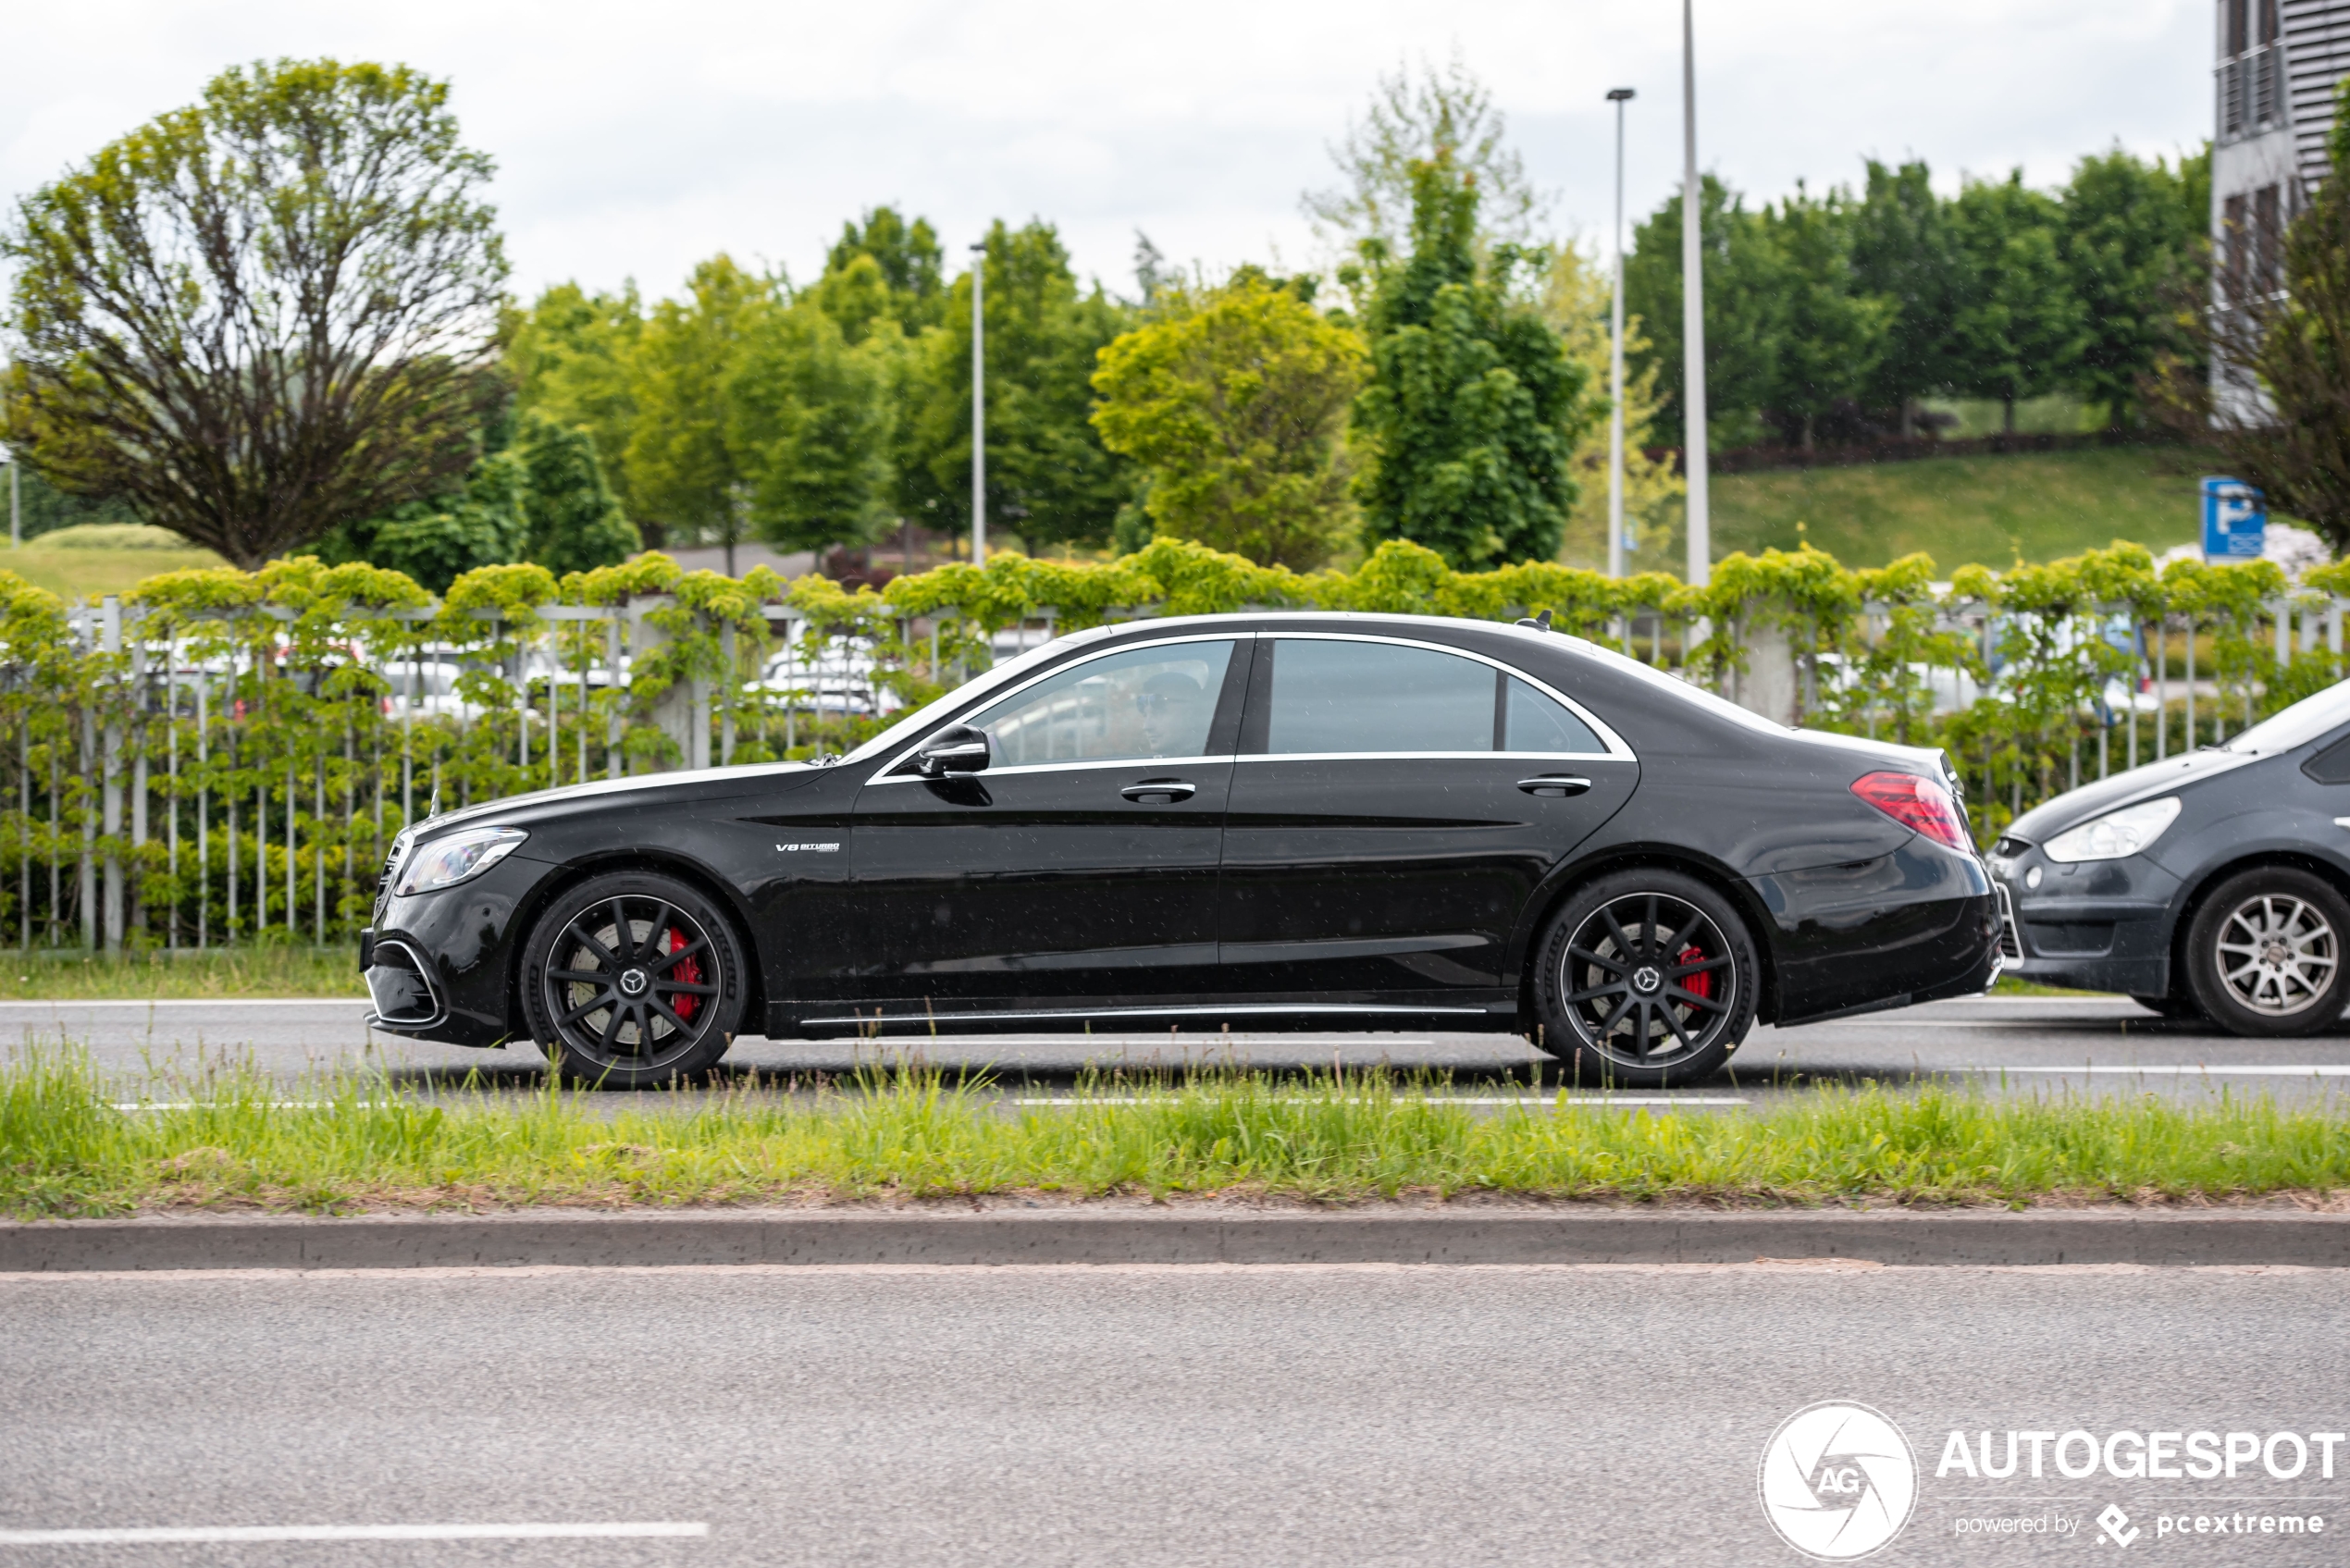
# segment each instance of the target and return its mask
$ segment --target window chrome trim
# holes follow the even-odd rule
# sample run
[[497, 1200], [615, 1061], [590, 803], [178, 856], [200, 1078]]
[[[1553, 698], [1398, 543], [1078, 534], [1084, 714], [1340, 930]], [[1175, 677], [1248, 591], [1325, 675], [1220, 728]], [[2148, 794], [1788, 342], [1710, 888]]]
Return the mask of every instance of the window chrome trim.
[[1410, 760], [1490, 760], [1512, 759], [1547, 762], [1572, 761], [1577, 765], [1636, 761], [1628, 755], [1579, 752], [1531, 752], [1412, 750], [1408, 751], [1302, 752], [1242, 754], [1224, 759], [1237, 763], [1279, 762]]
[[939, 783], [951, 778], [983, 779], [1073, 771], [1148, 768], [1152, 769], [1230, 764], [1238, 759], [1231, 754], [1102, 759], [1068, 759], [1060, 761], [994, 767], [970, 773], [950, 773], [934, 778], [920, 773], [885, 773], [868, 781], [869, 785], [905, 783]]
[[[1488, 655], [1450, 645], [1412, 638], [1361, 633], [1261, 631], [1252, 634], [1259, 639], [1330, 640], [1373, 643], [1412, 648], [1453, 656], [1484, 664], [1519, 679], [1562, 705], [1589, 726], [1608, 749], [1602, 754], [1533, 752], [1392, 752], [1326, 754], [1331, 756], [1438, 757], [1567, 756], [1636, 761], [1638, 756], [1614, 729], [1575, 699], [1529, 673]], [[1287, 753], [1268, 755], [1300, 759], [1325, 754]], [[1265, 759], [1252, 753], [1242, 760]]]
[[[1039, 684], [1100, 660], [1148, 648], [1168, 648], [1206, 641], [1243, 642], [1255, 635], [1241, 629], [1190, 634], [1154, 641], [1137, 641], [1101, 650], [1091, 657], [1057, 664], [1005, 689], [983, 693], [971, 707], [961, 710], [942, 722], [964, 723], [971, 713], [1019, 695]], [[1230, 761], [1230, 756], [1208, 758], [1135, 758], [1107, 759], [1072, 759], [1061, 763], [1021, 764], [1001, 769], [991, 767], [982, 772], [1002, 775], [1020, 772], [1092, 765], [1105, 766], [1174, 765], [1188, 761]], [[932, 782], [920, 774], [899, 774], [897, 770], [921, 750], [926, 741], [916, 741], [889, 760], [867, 781], [868, 784], [907, 781]]]

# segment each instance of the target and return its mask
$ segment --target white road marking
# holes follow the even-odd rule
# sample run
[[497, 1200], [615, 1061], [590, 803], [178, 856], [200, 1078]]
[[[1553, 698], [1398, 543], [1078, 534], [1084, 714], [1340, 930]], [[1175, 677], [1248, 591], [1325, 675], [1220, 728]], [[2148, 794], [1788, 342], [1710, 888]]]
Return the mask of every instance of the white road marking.
[[145, 1007], [165, 1008], [195, 1007], [367, 1007], [370, 1004], [366, 997], [316, 997], [313, 998], [135, 998], [105, 999], [0, 1000], [0, 1008], [46, 1008]]
[[513, 1539], [528, 1538], [699, 1537], [710, 1534], [707, 1523], [648, 1522], [553, 1523], [156, 1527], [0, 1530], [0, 1545], [90, 1545], [303, 1541]]
[[[1548, 1109], [1558, 1105], [1577, 1106], [1701, 1105], [1729, 1105], [1749, 1104], [1745, 1097], [1692, 1095], [1571, 1097], [1430, 1095], [1424, 1102], [1431, 1105], [1518, 1105], [1532, 1109]], [[1010, 1103], [1020, 1105], [1055, 1106], [1130, 1106], [1167, 1103], [1147, 1097], [1016, 1097]], [[1363, 1104], [1360, 1099], [1349, 1097], [1346, 1104]]]
[[2197, 1064], [2168, 1064], [2128, 1066], [2086, 1064], [2073, 1067], [2037, 1066], [1981, 1067], [1969, 1069], [1977, 1072], [2031, 1073], [2062, 1075], [2264, 1076], [2283, 1077], [2309, 1076], [2328, 1078], [2350, 1077], [2350, 1064], [2275, 1065], [2271, 1064], [2223, 1065]]

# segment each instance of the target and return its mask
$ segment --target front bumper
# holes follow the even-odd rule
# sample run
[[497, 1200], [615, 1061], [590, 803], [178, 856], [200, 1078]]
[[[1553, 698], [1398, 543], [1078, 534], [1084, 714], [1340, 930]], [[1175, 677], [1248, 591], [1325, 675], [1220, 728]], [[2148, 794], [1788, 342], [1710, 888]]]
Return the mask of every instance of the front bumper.
[[[2070, 865], [2048, 861], [2036, 847], [2027, 847], [2011, 857], [1995, 858], [1991, 867], [2004, 895], [2010, 972], [2041, 984], [2144, 996], [2161, 996], [2169, 994], [2173, 912], [2180, 887], [2176, 879], [2143, 856]], [[2026, 885], [2035, 868], [2042, 874], [2039, 887]]]
[[540, 888], [558, 868], [513, 855], [475, 880], [439, 892], [383, 899], [369, 934], [362, 939], [363, 974], [376, 1006], [371, 1027], [407, 1037], [472, 1047], [492, 1047], [504, 1043], [519, 1027], [513, 1004], [522, 930]]

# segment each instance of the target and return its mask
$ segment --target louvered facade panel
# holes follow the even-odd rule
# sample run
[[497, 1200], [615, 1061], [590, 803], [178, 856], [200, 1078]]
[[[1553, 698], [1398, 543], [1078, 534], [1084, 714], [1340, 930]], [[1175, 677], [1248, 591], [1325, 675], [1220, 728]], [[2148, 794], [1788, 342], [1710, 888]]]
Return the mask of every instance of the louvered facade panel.
[[2294, 142], [2294, 164], [2305, 191], [2319, 182], [2327, 171], [2326, 144], [2332, 119], [2337, 84], [2350, 72], [2350, 0], [2284, 0], [2282, 19], [2286, 67], [2285, 82]]

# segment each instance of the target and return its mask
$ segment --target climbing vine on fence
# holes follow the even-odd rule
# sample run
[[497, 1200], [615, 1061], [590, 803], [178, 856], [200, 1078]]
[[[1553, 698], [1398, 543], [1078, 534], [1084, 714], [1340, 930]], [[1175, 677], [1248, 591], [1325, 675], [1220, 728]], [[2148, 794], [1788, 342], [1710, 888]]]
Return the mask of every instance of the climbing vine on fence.
[[1539, 562], [1466, 574], [1410, 542], [1386, 542], [1354, 572], [1299, 574], [1165, 538], [1112, 562], [1044, 562], [1007, 552], [850, 590], [824, 578], [684, 572], [661, 554], [562, 578], [530, 563], [469, 572], [438, 600], [400, 573], [297, 558], [248, 573], [228, 568], [161, 574], [115, 600], [73, 606], [0, 570], [0, 937], [32, 948], [331, 940], [365, 921], [389, 838], [424, 811], [629, 772], [810, 756], [861, 741], [897, 710], [946, 692], [1010, 650], [1107, 621], [1255, 608], [1427, 613], [1503, 621], [1547, 611], [1552, 625], [1806, 724], [1946, 750], [1959, 767], [1976, 832], [1987, 843], [2017, 812], [2081, 780], [2220, 738], [2342, 676], [2341, 613], [2350, 565], [2320, 567], [2294, 586], [2270, 564], [2157, 566], [2142, 547], [2121, 543], [2061, 562], [1937, 574], [1924, 555], [1854, 572], [1812, 548], [1726, 558], [1702, 587], [1657, 573], [1624, 579]]

